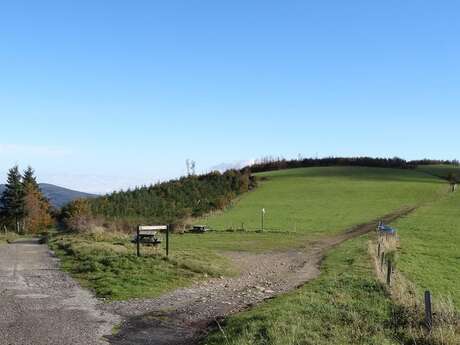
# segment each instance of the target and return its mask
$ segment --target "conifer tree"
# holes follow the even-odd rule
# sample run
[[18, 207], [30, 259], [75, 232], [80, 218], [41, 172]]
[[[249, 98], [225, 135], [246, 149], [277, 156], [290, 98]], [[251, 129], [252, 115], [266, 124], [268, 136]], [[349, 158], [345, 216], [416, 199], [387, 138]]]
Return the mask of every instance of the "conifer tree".
[[21, 224], [25, 215], [24, 187], [23, 189], [22, 178], [17, 165], [9, 170], [5, 187], [5, 189], [0, 199], [1, 209], [0, 209], [2, 217], [6, 222], [6, 223], [13, 224], [17, 232], [20, 232], [21, 228]]
[[50, 214], [50, 206], [49, 202], [42, 193], [36, 180], [33, 169], [29, 166], [23, 175], [24, 202], [25, 216], [25, 227], [27, 232], [35, 233], [48, 227], [52, 224], [52, 218]]
[[36, 178], [34, 175], [35, 173], [31, 166], [27, 166], [29, 167], [24, 171], [23, 176], [23, 184], [24, 186], [29, 185], [33, 186], [34, 188], [39, 189], [38, 182], [37, 184]]

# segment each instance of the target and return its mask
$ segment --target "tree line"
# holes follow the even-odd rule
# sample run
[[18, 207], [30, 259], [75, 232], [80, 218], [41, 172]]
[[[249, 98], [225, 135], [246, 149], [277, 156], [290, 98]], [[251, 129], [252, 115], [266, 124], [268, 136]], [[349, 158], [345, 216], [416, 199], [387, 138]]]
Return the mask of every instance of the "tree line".
[[22, 175], [17, 165], [8, 171], [5, 188], [0, 198], [0, 224], [2, 229], [12, 229], [19, 233], [36, 233], [49, 227], [53, 224], [52, 211], [49, 201], [45, 198], [40, 189], [35, 177], [34, 170], [29, 166]]
[[292, 159], [288, 160], [284, 158], [276, 157], [265, 157], [255, 162], [255, 163], [248, 167], [252, 173], [295, 168], [306, 167], [346, 166], [376, 167], [385, 168], [414, 169], [420, 165], [435, 165], [442, 164], [458, 166], [459, 162], [456, 160], [451, 161], [447, 160], [432, 160], [428, 159], [408, 161], [398, 157], [390, 158], [356, 157], [337, 157], [315, 158], [304, 158]]

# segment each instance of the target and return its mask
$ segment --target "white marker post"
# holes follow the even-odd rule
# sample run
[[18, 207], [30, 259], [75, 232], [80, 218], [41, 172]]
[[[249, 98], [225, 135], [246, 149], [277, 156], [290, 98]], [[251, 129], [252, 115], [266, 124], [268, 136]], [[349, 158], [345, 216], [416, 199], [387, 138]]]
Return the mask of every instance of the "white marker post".
[[261, 230], [264, 231], [264, 217], [266, 210], [265, 212], [265, 208], [262, 208], [261, 213]]

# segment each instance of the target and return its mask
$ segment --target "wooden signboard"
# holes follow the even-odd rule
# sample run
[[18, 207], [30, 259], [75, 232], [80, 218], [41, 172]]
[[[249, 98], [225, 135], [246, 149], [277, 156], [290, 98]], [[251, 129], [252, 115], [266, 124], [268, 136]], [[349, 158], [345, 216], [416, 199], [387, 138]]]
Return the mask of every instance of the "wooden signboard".
[[[155, 237], [158, 232], [163, 230], [166, 231], [166, 254], [168, 257], [169, 253], [169, 226], [167, 225], [139, 225], [137, 229], [136, 243], [137, 251], [137, 256], [140, 256], [140, 248], [141, 240], [146, 237], [149, 238]], [[160, 239], [159, 241], [155, 243], [161, 243]]]

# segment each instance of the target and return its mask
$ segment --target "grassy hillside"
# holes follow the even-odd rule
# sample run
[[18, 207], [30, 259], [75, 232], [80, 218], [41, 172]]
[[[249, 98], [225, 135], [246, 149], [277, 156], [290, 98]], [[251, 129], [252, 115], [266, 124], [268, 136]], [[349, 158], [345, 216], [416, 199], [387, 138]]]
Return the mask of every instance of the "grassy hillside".
[[[445, 182], [428, 175], [413, 171], [371, 168], [330, 167], [287, 170], [262, 174], [269, 178], [258, 188], [244, 195], [235, 206], [219, 214], [209, 218], [209, 224], [214, 227], [224, 229], [231, 223], [238, 224], [242, 221], [256, 229], [259, 225], [260, 208], [265, 207], [267, 211], [267, 225], [271, 228], [277, 228], [283, 231], [298, 230], [287, 234], [282, 232], [230, 232], [220, 231], [199, 235], [173, 235], [171, 239], [171, 255], [168, 261], [158, 259], [164, 251], [146, 252], [147, 256], [139, 260], [134, 256], [135, 248], [126, 235], [91, 233], [79, 235], [61, 235], [52, 240], [52, 245], [63, 259], [64, 267], [71, 272], [86, 286], [93, 288], [99, 296], [117, 299], [156, 296], [166, 291], [189, 283], [206, 275], [232, 274], [237, 269], [219, 254], [224, 251], [249, 251], [258, 252], [307, 246], [310, 241], [318, 236], [340, 232], [353, 225], [368, 221], [405, 206], [415, 205], [437, 197], [447, 189]], [[148, 268], [136, 271], [136, 277], [132, 280], [132, 271], [140, 262], [152, 264]]]
[[[459, 331], [450, 326], [438, 329], [431, 335], [423, 333], [420, 322], [423, 316], [414, 314], [392, 300], [387, 291], [376, 279], [368, 250], [368, 238], [376, 235], [370, 234], [345, 243], [330, 253], [323, 264], [320, 277], [296, 291], [269, 301], [248, 311], [229, 317], [203, 341], [202, 345], [249, 345], [264, 344], [271, 345], [398, 344], [460, 344]], [[402, 248], [397, 267], [422, 289], [429, 288], [437, 300], [442, 296], [451, 296], [458, 308], [460, 279], [458, 245], [460, 241], [460, 192], [446, 195], [447, 188], [444, 182], [439, 190], [430, 183], [426, 176], [397, 171], [382, 171], [387, 176], [382, 176], [380, 172], [348, 170], [335, 174], [334, 170], [322, 171], [319, 179], [311, 171], [295, 176], [299, 179], [317, 179], [308, 183], [312, 189], [321, 184], [324, 174], [333, 177], [332, 182], [343, 187], [344, 180], [353, 180], [351, 195], [355, 195], [343, 209], [337, 204], [334, 212], [342, 213], [345, 208], [351, 214], [340, 219], [345, 221], [361, 211], [366, 216], [375, 210], [383, 210], [388, 205], [404, 204], [412, 199], [416, 203], [427, 202], [419, 210], [397, 222]], [[328, 224], [335, 224], [318, 209], [315, 214]], [[363, 193], [362, 184], [371, 192], [360, 200], [357, 193]], [[382, 189], [390, 186], [395, 189], [387, 189], [383, 207], [380, 199], [385, 193]], [[286, 178], [282, 173], [278, 178], [282, 180]], [[362, 205], [363, 200], [373, 205]], [[333, 197], [328, 196], [332, 203], [336, 202]], [[298, 183], [297, 190], [303, 189]], [[273, 190], [277, 190], [275, 180]], [[308, 221], [317, 220], [312, 217]], [[242, 207], [239, 203], [235, 208]], [[423, 195], [423, 189], [428, 193]]]
[[214, 229], [243, 228], [253, 230], [261, 228], [261, 209], [266, 208], [265, 228], [286, 231], [304, 232], [313, 235], [336, 233], [350, 226], [367, 221], [405, 206], [414, 206], [432, 199], [438, 195], [445, 193], [448, 187], [445, 182], [433, 176], [412, 170], [354, 167], [326, 167], [324, 168], [303, 168], [263, 173], [256, 175], [263, 180], [255, 191], [245, 194], [236, 204], [225, 211], [202, 220]]
[[400, 220], [397, 224], [401, 241], [401, 249], [398, 264], [399, 269], [422, 290], [427, 289], [431, 290], [438, 299], [442, 296], [451, 298], [460, 311], [460, 191], [447, 195], [440, 201], [426, 205], [408, 217]]
[[444, 179], [447, 178], [450, 173], [459, 180], [460, 180], [460, 167], [452, 165], [422, 165], [417, 167], [417, 171], [418, 171], [433, 175]]

